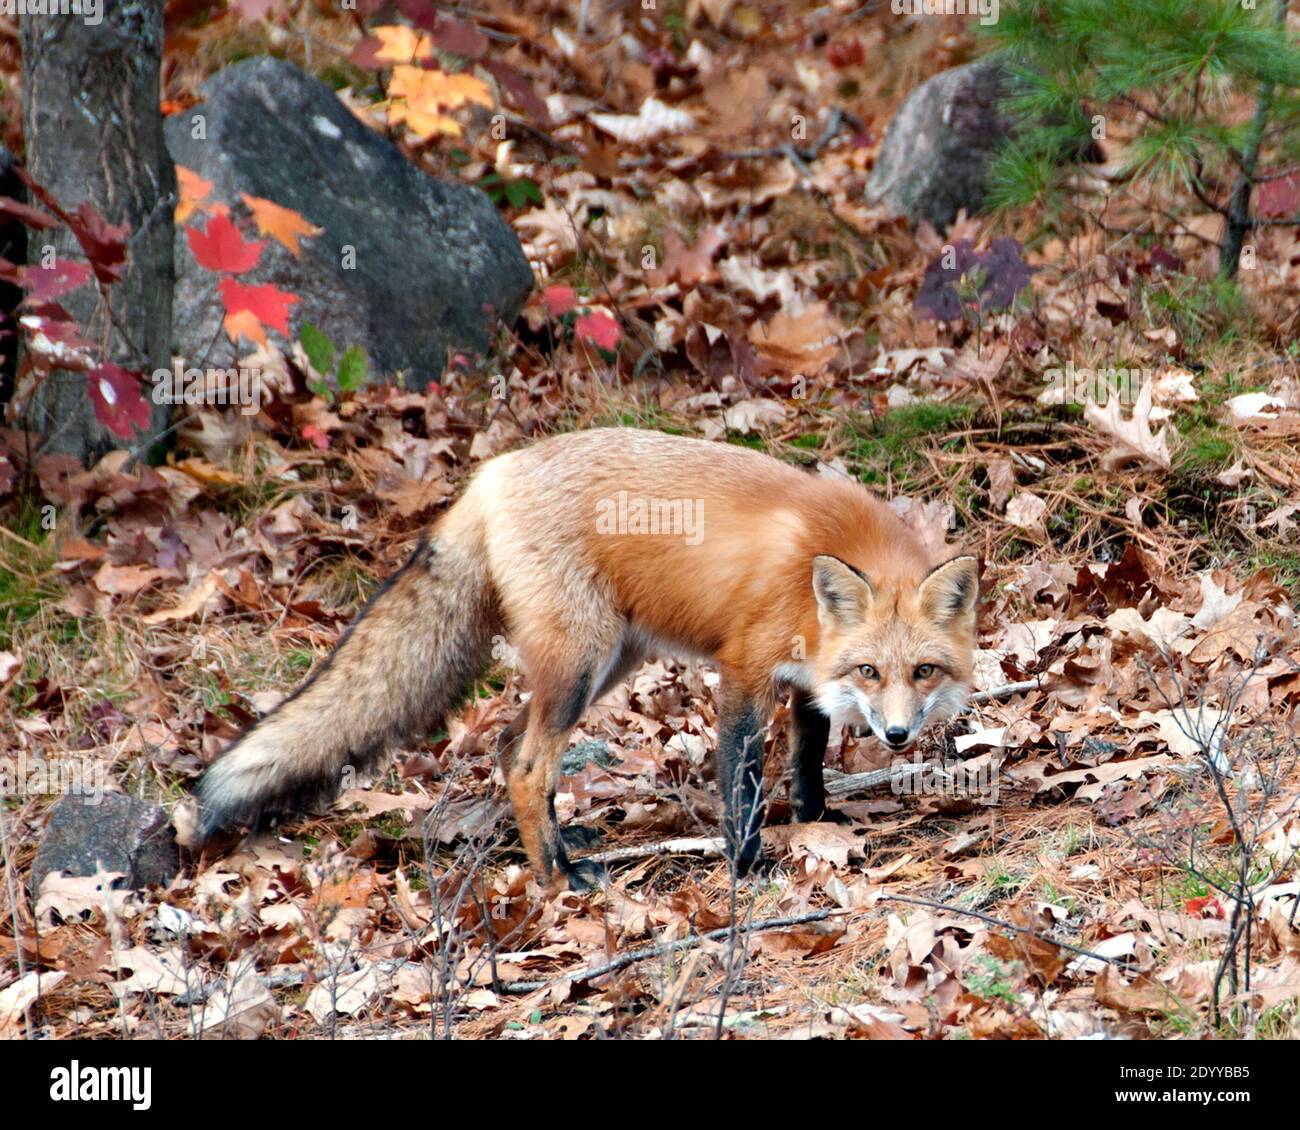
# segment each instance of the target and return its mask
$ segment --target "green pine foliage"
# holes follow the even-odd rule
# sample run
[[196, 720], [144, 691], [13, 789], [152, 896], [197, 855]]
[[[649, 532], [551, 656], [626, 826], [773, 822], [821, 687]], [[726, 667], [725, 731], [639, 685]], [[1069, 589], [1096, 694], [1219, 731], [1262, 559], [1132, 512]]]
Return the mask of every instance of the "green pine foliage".
[[1116, 111], [1138, 120], [1139, 129], [1118, 154], [1123, 179], [1165, 186], [1198, 197], [1197, 209], [1217, 210], [1228, 220], [1220, 266], [1226, 276], [1234, 272], [1242, 233], [1251, 227], [1250, 192], [1263, 173], [1300, 160], [1300, 40], [1285, 19], [1284, 0], [1004, 0], [998, 22], [986, 29], [1009, 66], [1014, 82], [1006, 103], [1020, 121], [1037, 123], [1020, 129], [992, 169], [993, 204], [1009, 208], [1049, 200], [1060, 192], [1065, 172], [1059, 155], [1078, 151], [1080, 138], [1104, 136], [1105, 120]]

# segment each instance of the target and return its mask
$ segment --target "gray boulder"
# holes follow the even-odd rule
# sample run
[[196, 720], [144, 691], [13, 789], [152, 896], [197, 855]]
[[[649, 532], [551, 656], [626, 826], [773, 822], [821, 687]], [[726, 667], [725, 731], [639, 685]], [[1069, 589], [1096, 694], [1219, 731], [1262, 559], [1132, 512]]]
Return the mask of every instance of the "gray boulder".
[[76, 876], [95, 875], [100, 863], [106, 871], [125, 873], [125, 884], [133, 888], [170, 882], [179, 870], [179, 853], [168, 814], [160, 807], [120, 793], [105, 793], [97, 804], [90, 804], [85, 796], [64, 795], [54, 805], [32, 866], [30, 880], [33, 894], [38, 893], [46, 875], [62, 870]]
[[1000, 64], [983, 60], [945, 71], [912, 90], [890, 123], [867, 185], [867, 199], [915, 221], [925, 220], [941, 229], [953, 221], [961, 208], [973, 216], [985, 204], [988, 166], [1012, 130], [1013, 121], [997, 107], [1007, 78]]
[[[323, 232], [302, 242], [301, 258], [269, 239], [257, 269], [239, 277], [242, 283], [271, 283], [300, 297], [291, 314], [292, 331], [307, 320], [325, 332], [340, 351], [355, 343], [365, 349], [374, 378], [405, 372], [408, 384], [419, 388], [442, 375], [448, 349], [486, 353], [495, 323], [515, 320], [533, 280], [517, 238], [484, 193], [468, 185], [435, 180], [412, 165], [399, 149], [358, 121], [327, 86], [285, 61], [264, 57], [240, 62], [217, 73], [203, 87], [204, 101], [165, 121], [166, 142], [174, 161], [215, 184], [209, 198], [234, 208], [244, 193], [296, 210]], [[229, 348], [222, 340], [204, 362], [222, 316], [213, 273], [197, 265], [181, 228], [176, 229], [177, 284], [174, 323], [175, 350], [191, 365], [228, 364]]]

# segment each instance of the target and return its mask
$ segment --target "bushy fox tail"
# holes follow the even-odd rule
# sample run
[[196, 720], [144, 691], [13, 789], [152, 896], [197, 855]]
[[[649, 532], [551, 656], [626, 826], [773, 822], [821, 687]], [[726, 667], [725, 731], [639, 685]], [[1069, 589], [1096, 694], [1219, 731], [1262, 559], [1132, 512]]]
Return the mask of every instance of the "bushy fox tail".
[[435, 533], [373, 597], [334, 651], [301, 688], [237, 740], [198, 782], [199, 839], [242, 825], [258, 825], [271, 815], [296, 811], [325, 802], [337, 794], [345, 768], [372, 766], [403, 740], [428, 731], [453, 707], [489, 662], [496, 622], [494, 597], [481, 547]]

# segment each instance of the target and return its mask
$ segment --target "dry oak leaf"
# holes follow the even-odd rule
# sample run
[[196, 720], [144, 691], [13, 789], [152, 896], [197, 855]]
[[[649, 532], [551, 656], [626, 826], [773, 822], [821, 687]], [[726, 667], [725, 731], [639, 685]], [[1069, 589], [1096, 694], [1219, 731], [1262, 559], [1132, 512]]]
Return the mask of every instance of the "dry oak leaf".
[[783, 308], [768, 323], [751, 325], [748, 338], [772, 368], [789, 374], [816, 375], [837, 352], [844, 327], [830, 312], [825, 302], [813, 302], [802, 308]]
[[257, 1039], [268, 1025], [280, 1018], [280, 1010], [262, 979], [233, 965], [230, 971], [231, 988], [222, 989], [213, 995], [204, 1007], [200, 1039]]
[[588, 118], [594, 125], [622, 142], [636, 144], [648, 142], [664, 136], [686, 132], [695, 128], [695, 120], [691, 114], [673, 108], [652, 96], [647, 98], [636, 115], [601, 113], [591, 113]]
[[826, 861], [839, 868], [847, 867], [850, 856], [864, 857], [864, 839], [848, 827], [831, 823], [809, 823], [790, 826], [786, 845], [791, 855], [796, 858], [810, 855]]
[[1131, 984], [1125, 981], [1122, 975], [1114, 965], [1107, 965], [1098, 976], [1094, 984], [1094, 994], [1099, 1004], [1122, 1011], [1137, 1011], [1164, 1012], [1176, 1010], [1178, 1006], [1178, 999], [1171, 991], [1146, 976], [1140, 976]]
[[762, 430], [769, 426], [779, 426], [787, 420], [787, 407], [778, 400], [752, 398], [739, 401], [726, 409], [722, 417], [727, 429], [745, 434]]
[[1222, 743], [1223, 733], [1228, 728], [1225, 724], [1225, 712], [1216, 708], [1204, 706], [1198, 708], [1163, 710], [1153, 712], [1143, 711], [1138, 715], [1138, 725], [1157, 725], [1158, 735], [1171, 752], [1181, 757], [1192, 757], [1203, 753], [1212, 745], [1216, 747]]
[[1153, 433], [1150, 425], [1152, 408], [1152, 389], [1150, 384], [1145, 384], [1139, 393], [1130, 418], [1125, 420], [1117, 397], [1109, 399], [1104, 409], [1091, 402], [1085, 406], [1085, 418], [1113, 441], [1114, 446], [1102, 458], [1102, 467], [1108, 471], [1114, 471], [1136, 460], [1152, 464], [1164, 470], [1171, 470], [1172, 460], [1167, 441], [1168, 428], [1163, 426], [1158, 433]]
[[153, 625], [187, 619], [202, 612], [208, 608], [211, 601], [215, 606], [221, 599], [215, 577], [209, 574], [185, 595], [175, 607], [152, 612], [142, 618], [143, 624]]
[[986, 466], [989, 482], [989, 500], [994, 509], [999, 509], [1010, 499], [1015, 491], [1016, 483], [1013, 463], [1009, 457], [1000, 456], [989, 460]]
[[350, 1015], [365, 1007], [382, 989], [375, 964], [366, 963], [359, 970], [321, 981], [312, 991], [306, 1002], [306, 1009], [319, 1024], [323, 1024], [335, 1013]]
[[1006, 519], [1014, 525], [1025, 530], [1041, 530], [1045, 528], [1044, 521], [1047, 511], [1047, 504], [1042, 498], [1028, 491], [1022, 491], [1009, 502], [1006, 508]]
[[1196, 613], [1191, 622], [1194, 627], [1203, 630], [1209, 629], [1233, 613], [1241, 603], [1244, 597], [1244, 591], [1229, 595], [1215, 580], [1210, 570], [1201, 573], [1199, 578], [1201, 587], [1202, 603], [1200, 610]]
[[[132, 975], [114, 983], [112, 987], [119, 996], [130, 993], [152, 992], [167, 995], [181, 994], [196, 986], [188, 983], [188, 973], [185, 962], [178, 950], [155, 952], [140, 945], [108, 954], [100, 964], [101, 969], [114, 974], [128, 969]], [[193, 978], [195, 982], [202, 979], [196, 973]]]
[[148, 587], [160, 579], [170, 575], [167, 570], [139, 565], [127, 565], [119, 566], [106, 561], [95, 574], [94, 581], [96, 587], [102, 592], [114, 595], [133, 595]]
[[1264, 422], [1276, 419], [1278, 412], [1285, 411], [1288, 406], [1286, 401], [1262, 392], [1253, 392], [1232, 397], [1225, 402], [1231, 415], [1231, 422], [1236, 425]]
[[29, 972], [0, 991], [0, 1038], [13, 1038], [21, 1035], [23, 1030], [23, 1018], [27, 1011], [38, 999], [49, 994], [51, 990], [68, 976], [68, 972], [59, 971], [45, 973]]

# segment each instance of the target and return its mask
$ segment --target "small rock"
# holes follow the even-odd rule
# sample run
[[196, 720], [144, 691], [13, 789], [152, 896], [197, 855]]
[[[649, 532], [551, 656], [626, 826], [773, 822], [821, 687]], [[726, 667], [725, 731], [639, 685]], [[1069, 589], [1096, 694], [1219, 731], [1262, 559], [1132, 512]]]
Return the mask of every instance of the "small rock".
[[100, 865], [107, 871], [124, 873], [129, 888], [168, 883], [179, 870], [179, 854], [167, 813], [160, 807], [120, 793], [105, 793], [96, 804], [83, 796], [63, 795], [53, 806], [31, 870], [31, 890], [38, 893], [43, 879], [52, 872], [64, 871], [74, 876], [95, 875]]
[[603, 769], [619, 763], [608, 743], [597, 739], [584, 739], [565, 752], [562, 759], [561, 773], [567, 776], [577, 775], [590, 762]]
[[[207, 199], [242, 212], [241, 195], [249, 194], [298, 212], [322, 233], [302, 240], [299, 258], [269, 237], [257, 268], [239, 277], [241, 283], [271, 283], [301, 299], [291, 307], [292, 331], [308, 321], [327, 334], [339, 352], [355, 344], [365, 349], [372, 379], [404, 372], [411, 388], [441, 378], [449, 349], [485, 354], [497, 321], [513, 323], [532, 285], [532, 274], [516, 236], [484, 193], [470, 185], [433, 179], [410, 163], [399, 149], [355, 118], [330, 88], [286, 61], [264, 57], [242, 61], [217, 73], [203, 85], [204, 101], [165, 120], [165, 136], [174, 161], [214, 183]], [[184, 230], [206, 220], [197, 216], [176, 231], [175, 348], [190, 366], [227, 365], [230, 346], [222, 337], [205, 361], [223, 312], [215, 292], [216, 275], [196, 264]]]
[[994, 61], [982, 60], [942, 72], [913, 90], [890, 122], [867, 186], [867, 198], [915, 221], [925, 220], [941, 229], [953, 221], [961, 208], [973, 215], [985, 206], [988, 166], [1010, 134], [1013, 122], [997, 105], [1006, 81], [1004, 69]]

